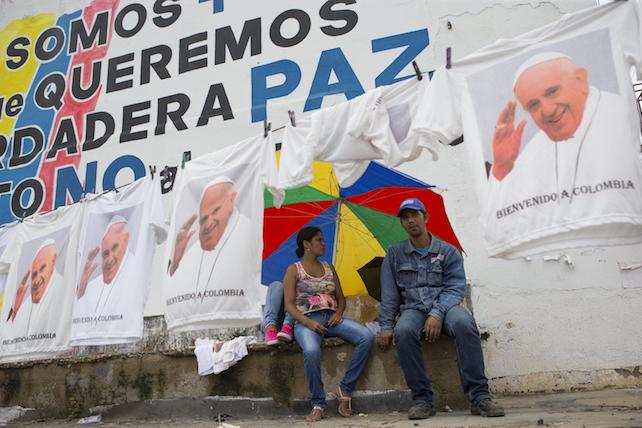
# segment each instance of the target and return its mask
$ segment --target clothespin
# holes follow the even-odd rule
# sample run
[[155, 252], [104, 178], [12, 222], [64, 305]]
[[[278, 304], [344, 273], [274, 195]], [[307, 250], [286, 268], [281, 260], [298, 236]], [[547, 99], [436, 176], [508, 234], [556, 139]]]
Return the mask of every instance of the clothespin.
[[181, 169], [184, 169], [185, 165], [185, 163], [191, 160], [191, 151], [186, 151], [182, 153]]
[[150, 174], [153, 180], [156, 170], [156, 165], [149, 165], [149, 168]]
[[460, 144], [464, 142], [464, 136], [462, 135], [452, 141], [449, 145], [451, 146], [455, 146]]
[[271, 129], [271, 122], [268, 122], [266, 118], [263, 122], [264, 126], [264, 138], [267, 138], [268, 134]]
[[292, 110], [288, 110], [288, 113], [291, 124], [294, 127], [296, 127], [295, 112]]
[[424, 78], [423, 77], [420, 69], [416, 61], [414, 59], [412, 62], [412, 65], [416, 74], [417, 79], [420, 81]]
[[450, 69], [452, 65], [451, 63], [452, 53], [452, 49], [451, 47], [447, 47], [446, 52], [446, 68], [449, 69]]
[[161, 173], [162, 180], [161, 181], [161, 194], [165, 194], [172, 191], [175, 181], [178, 168], [174, 167], [165, 166], [165, 167]]

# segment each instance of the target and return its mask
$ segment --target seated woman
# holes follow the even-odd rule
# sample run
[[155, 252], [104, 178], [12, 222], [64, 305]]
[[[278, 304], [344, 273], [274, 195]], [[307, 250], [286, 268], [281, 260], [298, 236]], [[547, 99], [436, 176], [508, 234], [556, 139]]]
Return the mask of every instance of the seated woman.
[[287, 343], [292, 342], [293, 334], [293, 328], [294, 322], [292, 316], [287, 313], [284, 309], [284, 291], [283, 284], [278, 281], [274, 281], [268, 287], [266, 298], [262, 328], [264, 335], [265, 344], [270, 345], [275, 345], [281, 342]]
[[321, 230], [315, 227], [305, 227], [298, 232], [296, 254], [301, 260], [289, 266], [284, 279], [286, 311], [290, 313], [295, 320], [294, 332], [295, 338], [302, 349], [304, 358], [304, 368], [311, 396], [312, 409], [306, 420], [313, 422], [323, 418], [326, 403], [324, 387], [321, 376], [321, 342], [324, 337], [339, 337], [355, 345], [349, 366], [335, 393], [339, 402], [339, 413], [345, 417], [351, 416], [352, 412], [350, 395], [367, 362], [374, 340], [373, 334], [364, 326], [354, 321], [343, 318], [345, 300], [337, 274], [333, 265], [317, 259], [325, 253], [325, 244]]

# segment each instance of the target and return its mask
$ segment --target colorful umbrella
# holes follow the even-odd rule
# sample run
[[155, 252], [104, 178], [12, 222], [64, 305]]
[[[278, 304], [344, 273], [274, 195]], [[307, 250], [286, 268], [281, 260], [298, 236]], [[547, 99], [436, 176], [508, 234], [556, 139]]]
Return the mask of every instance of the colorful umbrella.
[[428, 228], [431, 233], [461, 249], [446, 214], [442, 197], [430, 189], [432, 186], [400, 172], [385, 167], [372, 161], [362, 177], [349, 187], [340, 189], [330, 164], [322, 162], [313, 162], [313, 182], [307, 186], [286, 191], [284, 205], [279, 209], [274, 207], [271, 195], [266, 192], [264, 219], [264, 243], [262, 273], [262, 283], [266, 285], [276, 280], [281, 281], [288, 266], [296, 261], [296, 234], [303, 226], [317, 226], [322, 230], [326, 244], [326, 253], [323, 259], [334, 263], [346, 295], [368, 294], [368, 292], [357, 270], [378, 256], [384, 256], [389, 244], [408, 238], [395, 215], [400, 204], [405, 198], [418, 197], [425, 205], [429, 215]]

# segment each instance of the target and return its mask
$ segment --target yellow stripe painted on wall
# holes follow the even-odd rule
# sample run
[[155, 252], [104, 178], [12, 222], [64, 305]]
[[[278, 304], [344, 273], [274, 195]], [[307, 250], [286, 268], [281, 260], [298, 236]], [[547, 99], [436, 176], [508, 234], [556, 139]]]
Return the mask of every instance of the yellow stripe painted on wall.
[[[56, 14], [41, 14], [18, 19], [13, 21], [0, 31], [0, 97], [5, 97], [5, 106], [9, 97], [17, 93], [22, 93], [25, 98], [30, 87], [33, 79], [38, 69], [39, 64], [33, 53], [33, 48], [35, 41], [43, 30], [55, 24]], [[14, 39], [20, 36], [27, 36], [31, 41], [31, 45], [24, 47], [30, 52], [29, 59], [18, 70], [11, 70], [7, 67], [6, 62], [9, 58], [6, 53], [8, 44]], [[8, 137], [12, 134], [15, 123], [19, 116], [9, 117], [5, 116], [3, 108], [3, 113], [0, 119], [0, 133]]]

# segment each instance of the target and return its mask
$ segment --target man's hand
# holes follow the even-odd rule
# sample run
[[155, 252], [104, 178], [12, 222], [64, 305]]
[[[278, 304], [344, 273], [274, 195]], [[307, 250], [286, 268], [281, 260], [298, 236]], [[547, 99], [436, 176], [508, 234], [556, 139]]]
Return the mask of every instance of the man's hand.
[[313, 331], [322, 335], [325, 335], [327, 332], [327, 328], [320, 323], [308, 318], [307, 322], [305, 324], [306, 327]]
[[343, 314], [336, 310], [328, 322], [329, 325], [331, 326], [335, 326], [340, 324], [343, 320], [342, 315]]
[[391, 330], [387, 330], [379, 333], [376, 337], [376, 342], [378, 346], [381, 350], [386, 351], [391, 347], [393, 340], [393, 331]]
[[197, 220], [197, 216], [198, 215], [194, 214], [183, 224], [176, 236], [175, 245], [174, 249], [173, 256], [169, 269], [170, 276], [174, 274], [180, 263], [183, 257], [188, 244], [190, 240], [195, 233], [195, 230], [190, 230], [193, 224]]
[[426, 321], [424, 325], [424, 334], [425, 338], [429, 343], [433, 343], [439, 338], [441, 334], [442, 326], [443, 322], [437, 318], [432, 316], [429, 316]]
[[497, 180], [502, 181], [507, 174], [510, 173], [519, 154], [523, 132], [526, 124], [526, 120], [522, 120], [516, 128], [514, 127], [516, 103], [515, 101], [509, 101], [500, 113], [498, 117], [493, 135], [493, 161], [492, 174]]
[[84, 296], [88, 282], [91, 276], [98, 266], [98, 263], [95, 261], [96, 257], [100, 251], [100, 247], [95, 247], [88, 255], [84, 266], [83, 271], [76, 293], [78, 300]]
[[23, 277], [17, 289], [15, 303], [12, 311], [9, 317], [12, 321], [14, 321], [17, 313], [23, 301], [26, 294], [26, 290], [28, 285], [28, 279], [30, 275], [31, 271], [27, 270], [26, 274]]

